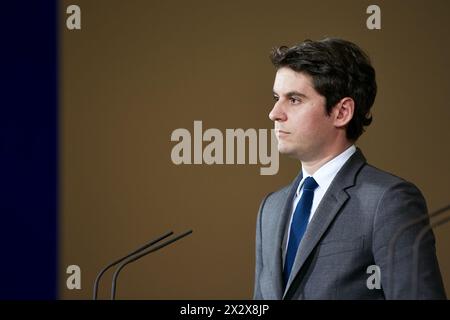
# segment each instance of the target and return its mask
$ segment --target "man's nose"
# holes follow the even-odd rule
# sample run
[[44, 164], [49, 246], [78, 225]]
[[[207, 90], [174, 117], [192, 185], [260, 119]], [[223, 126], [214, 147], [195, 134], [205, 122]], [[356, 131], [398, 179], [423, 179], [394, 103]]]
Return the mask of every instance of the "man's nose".
[[280, 105], [279, 101], [275, 103], [270, 113], [269, 114], [269, 118], [273, 121], [286, 121], [287, 117], [285, 113], [282, 108], [281, 103]]

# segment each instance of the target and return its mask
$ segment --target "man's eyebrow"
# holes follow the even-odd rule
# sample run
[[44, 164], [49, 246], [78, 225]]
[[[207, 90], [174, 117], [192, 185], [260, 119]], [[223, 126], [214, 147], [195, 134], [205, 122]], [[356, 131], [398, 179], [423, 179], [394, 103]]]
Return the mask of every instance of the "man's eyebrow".
[[[285, 96], [289, 97], [298, 96], [303, 98], [307, 98], [308, 97], [304, 94], [300, 92], [296, 91], [290, 91], [286, 93]], [[274, 90], [273, 93], [273, 95], [277, 95], [278, 97], [278, 92], [277, 94]]]

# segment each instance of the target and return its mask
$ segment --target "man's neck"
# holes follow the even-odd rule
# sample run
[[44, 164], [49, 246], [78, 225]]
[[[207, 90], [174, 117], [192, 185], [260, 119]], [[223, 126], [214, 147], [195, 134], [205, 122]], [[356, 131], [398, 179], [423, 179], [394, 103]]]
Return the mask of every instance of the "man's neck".
[[312, 175], [318, 170], [325, 164], [346, 150], [355, 143], [351, 142], [347, 142], [349, 143], [346, 143], [341, 146], [336, 147], [328, 151], [322, 155], [313, 160], [307, 161], [301, 161], [302, 165], [302, 168], [310, 174]]

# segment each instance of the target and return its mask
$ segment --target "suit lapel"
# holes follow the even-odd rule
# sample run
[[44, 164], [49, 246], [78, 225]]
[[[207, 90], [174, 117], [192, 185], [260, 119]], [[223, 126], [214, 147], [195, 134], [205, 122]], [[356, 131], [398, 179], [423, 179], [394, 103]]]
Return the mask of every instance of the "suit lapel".
[[284, 194], [278, 198], [278, 202], [275, 207], [278, 213], [280, 211], [275, 231], [275, 243], [273, 249], [273, 258], [271, 259], [272, 263], [271, 269], [273, 282], [273, 291], [275, 295], [272, 299], [277, 300], [282, 299], [283, 289], [282, 271], [283, 273], [282, 250], [283, 240], [285, 232], [285, 227], [292, 208], [292, 201], [298, 185], [302, 178], [302, 173], [300, 173], [286, 190]]
[[349, 197], [345, 190], [354, 184], [355, 178], [358, 172], [365, 162], [365, 158], [358, 147], [357, 150], [344, 165], [340, 170], [334, 179], [321, 201], [300, 243], [298, 251], [295, 259], [290, 278], [283, 295], [284, 299], [288, 292], [294, 279], [297, 275], [312, 251], [316, 247], [322, 236], [329, 227], [336, 215]]

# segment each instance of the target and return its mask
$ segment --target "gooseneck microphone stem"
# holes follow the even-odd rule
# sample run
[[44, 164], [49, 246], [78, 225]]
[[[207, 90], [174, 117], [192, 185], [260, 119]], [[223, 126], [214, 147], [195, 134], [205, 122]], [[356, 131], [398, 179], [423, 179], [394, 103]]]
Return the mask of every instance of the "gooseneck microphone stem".
[[102, 269], [98, 274], [96, 278], [94, 283], [93, 296], [93, 300], [97, 300], [98, 290], [98, 286], [101, 278], [104, 273], [110, 268], [117, 264], [138, 253], [159, 242], [164, 239], [173, 234], [173, 232], [171, 231], [150, 242], [144, 245], [123, 257], [111, 263]]
[[184, 237], [192, 233], [192, 230], [190, 230], [169, 240], [157, 246], [142, 252], [136, 254], [128, 258], [119, 265], [116, 270], [113, 276], [111, 291], [111, 300], [115, 300], [116, 292], [116, 286], [118, 277], [120, 272], [124, 267], [130, 263], [135, 261], [143, 257], [148, 254], [158, 250]]
[[391, 298], [394, 298], [395, 294], [394, 289], [393, 291], [394, 279], [395, 253], [395, 249], [397, 242], [404, 231], [405, 232], [408, 228], [410, 228], [419, 224], [420, 224], [429, 219], [434, 218], [442, 214], [450, 209], [450, 205], [448, 205], [439, 209], [434, 212], [412, 220], [402, 225], [392, 237], [389, 242], [388, 247], [388, 279], [390, 290]]
[[440, 226], [450, 222], [450, 217], [445, 217], [445, 218], [426, 226], [422, 228], [415, 240], [413, 247], [413, 260], [412, 283], [412, 299], [419, 299], [418, 292], [419, 265], [420, 245], [423, 239], [427, 234], [432, 229]]

